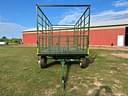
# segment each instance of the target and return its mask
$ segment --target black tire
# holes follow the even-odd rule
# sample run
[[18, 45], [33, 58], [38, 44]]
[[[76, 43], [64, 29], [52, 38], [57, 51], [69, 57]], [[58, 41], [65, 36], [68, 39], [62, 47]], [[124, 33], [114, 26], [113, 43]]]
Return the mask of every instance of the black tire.
[[41, 55], [40, 60], [40, 67], [42, 68], [46, 68], [47, 66], [47, 58], [46, 57], [42, 57]]
[[82, 58], [80, 61], [80, 66], [81, 68], [85, 68], [88, 67], [89, 63], [89, 58], [85, 57], [86, 58]]

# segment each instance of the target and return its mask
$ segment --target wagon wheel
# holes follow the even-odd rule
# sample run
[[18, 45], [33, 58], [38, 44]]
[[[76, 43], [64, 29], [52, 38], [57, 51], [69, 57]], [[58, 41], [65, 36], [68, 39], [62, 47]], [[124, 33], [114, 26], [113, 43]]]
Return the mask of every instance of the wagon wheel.
[[41, 56], [39, 60], [40, 67], [42, 68], [46, 68], [47, 66], [47, 58], [42, 56]]
[[89, 63], [89, 58], [85, 57], [86, 58], [81, 58], [80, 62], [80, 66], [81, 68], [85, 68], [88, 67]]

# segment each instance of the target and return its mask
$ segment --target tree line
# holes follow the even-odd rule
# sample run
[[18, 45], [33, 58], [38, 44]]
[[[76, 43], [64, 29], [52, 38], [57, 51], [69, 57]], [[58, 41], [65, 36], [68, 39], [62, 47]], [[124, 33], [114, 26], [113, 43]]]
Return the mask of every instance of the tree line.
[[5, 36], [4, 36], [0, 38], [0, 42], [6, 42], [6, 44], [21, 44], [21, 39], [17, 38], [8, 38]]

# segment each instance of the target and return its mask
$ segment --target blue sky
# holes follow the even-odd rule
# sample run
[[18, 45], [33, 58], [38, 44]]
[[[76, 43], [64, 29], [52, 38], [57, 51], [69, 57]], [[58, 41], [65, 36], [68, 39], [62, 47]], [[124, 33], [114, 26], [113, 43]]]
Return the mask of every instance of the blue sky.
[[[0, 37], [4, 36], [11, 37], [21, 37], [21, 34], [24, 29], [32, 28], [36, 26], [35, 22], [36, 22], [35, 17], [36, 13], [35, 10], [35, 6], [36, 2], [38, 4], [91, 4], [91, 24], [94, 25], [105, 25], [115, 23], [127, 23], [128, 21], [128, 0], [0, 0]], [[44, 10], [46, 14], [52, 22], [52, 23], [59, 24], [70, 24], [75, 20], [77, 16], [80, 16], [83, 11], [82, 9], [77, 8], [69, 9], [69, 8], [65, 10], [63, 9], [60, 10], [56, 9], [48, 9], [52, 11]]]

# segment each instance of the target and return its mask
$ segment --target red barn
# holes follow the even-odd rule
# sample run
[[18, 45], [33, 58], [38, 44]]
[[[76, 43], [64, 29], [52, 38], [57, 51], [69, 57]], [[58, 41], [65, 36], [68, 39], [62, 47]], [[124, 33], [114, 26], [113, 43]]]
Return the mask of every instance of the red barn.
[[[102, 46], [100, 45], [111, 46], [116, 46], [123, 47], [128, 46], [128, 25], [126, 24], [117, 24], [119, 25], [115, 25], [99, 26], [94, 26], [90, 28], [90, 45], [98, 45]], [[22, 40], [23, 44], [28, 45], [36, 45], [36, 30], [34, 29], [27, 29], [29, 30], [24, 30], [22, 34]], [[66, 32], [67, 31], [62, 31], [60, 32], [54, 32], [53, 35], [55, 35], [59, 33], [60, 33], [61, 37], [62, 36], [66, 34], [72, 35], [71, 34], [74, 32], [70, 31]]]

